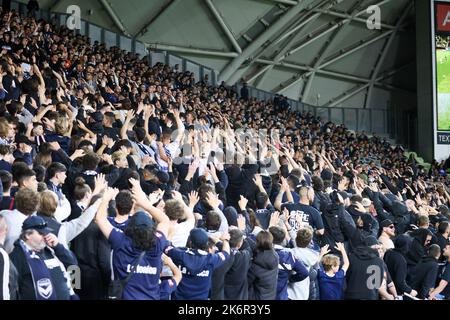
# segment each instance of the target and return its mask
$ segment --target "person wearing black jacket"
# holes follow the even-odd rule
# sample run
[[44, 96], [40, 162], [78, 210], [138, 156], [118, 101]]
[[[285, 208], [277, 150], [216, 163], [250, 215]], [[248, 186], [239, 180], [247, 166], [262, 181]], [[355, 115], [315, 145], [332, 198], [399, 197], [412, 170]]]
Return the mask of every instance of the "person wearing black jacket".
[[437, 244], [440, 246], [441, 250], [441, 256], [439, 259], [440, 262], [445, 262], [446, 258], [442, 255], [443, 251], [449, 240], [450, 230], [450, 223], [447, 221], [443, 221], [439, 223], [437, 235], [436, 236], [437, 240]]
[[68, 267], [77, 265], [77, 261], [73, 253], [66, 249], [58, 242], [58, 238], [52, 233], [43, 219], [37, 216], [30, 216], [24, 221], [20, 238], [14, 244], [14, 248], [10, 255], [11, 260], [17, 269], [19, 275], [18, 279], [19, 287], [19, 295], [21, 300], [61, 300], [78, 299], [71, 287], [70, 281], [70, 277], [66, 270]]
[[418, 292], [417, 298], [423, 299], [428, 298], [429, 293], [431, 288], [434, 288], [438, 273], [438, 269], [439, 267], [438, 262], [441, 252], [440, 247], [435, 244], [430, 246], [428, 251], [428, 255], [421, 260], [415, 267], [410, 270], [408, 270], [410, 279], [411, 287]]
[[346, 273], [347, 285], [345, 295], [345, 299], [354, 300], [378, 300], [378, 290], [381, 285], [384, 272], [385, 272], [383, 260], [379, 256], [377, 251], [370, 247], [378, 244], [378, 240], [374, 236], [369, 236], [364, 241], [364, 245], [360, 245], [352, 251], [349, 256], [350, 266]]
[[253, 259], [248, 273], [249, 295], [249, 300], [275, 300], [277, 293], [278, 269], [279, 259], [277, 254], [273, 248], [273, 238], [270, 232], [264, 230], [259, 232], [256, 238], [256, 247], [253, 254]]
[[259, 168], [259, 164], [245, 164], [240, 167], [237, 165], [232, 165], [224, 169], [227, 175], [229, 180], [228, 187], [226, 190], [227, 204], [237, 208], [240, 195], [242, 195], [248, 199], [250, 203], [254, 202], [257, 189], [254, 183], [253, 179]]
[[417, 296], [417, 291], [411, 288], [406, 281], [407, 271], [407, 262], [405, 257], [410, 247], [411, 240], [409, 236], [405, 235], [399, 235], [396, 239], [394, 243], [395, 249], [388, 250], [385, 254], [384, 259], [399, 295], [407, 293], [413, 296]]
[[87, 228], [72, 241], [71, 248], [75, 254], [78, 260], [81, 273], [81, 287], [76, 292], [82, 300], [102, 300], [106, 298], [108, 286], [111, 278], [111, 266], [110, 261], [111, 249], [108, 241], [103, 235], [94, 220]]
[[408, 264], [408, 268], [412, 268], [416, 266], [419, 262], [424, 255], [425, 257], [427, 248], [431, 241], [432, 237], [432, 232], [427, 229], [420, 228], [415, 230], [410, 234], [413, 239], [411, 246], [409, 250], [406, 255], [406, 259]]
[[230, 237], [230, 257], [225, 262], [225, 263], [214, 271], [212, 277], [211, 300], [248, 300], [248, 290], [247, 273], [250, 267], [251, 253], [251, 248], [248, 240], [244, 240], [244, 233], [238, 229], [232, 229], [229, 231]]

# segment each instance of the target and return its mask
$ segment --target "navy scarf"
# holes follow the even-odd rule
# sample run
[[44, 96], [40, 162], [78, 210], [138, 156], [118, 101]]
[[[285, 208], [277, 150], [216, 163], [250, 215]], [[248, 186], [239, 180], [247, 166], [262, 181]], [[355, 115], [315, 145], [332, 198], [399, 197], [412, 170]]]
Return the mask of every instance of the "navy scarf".
[[34, 251], [30, 251], [26, 246], [23, 241], [20, 241], [20, 244], [23, 250], [32, 275], [32, 279], [35, 291], [36, 300], [57, 300], [55, 289], [52, 283], [50, 273], [45, 263]]

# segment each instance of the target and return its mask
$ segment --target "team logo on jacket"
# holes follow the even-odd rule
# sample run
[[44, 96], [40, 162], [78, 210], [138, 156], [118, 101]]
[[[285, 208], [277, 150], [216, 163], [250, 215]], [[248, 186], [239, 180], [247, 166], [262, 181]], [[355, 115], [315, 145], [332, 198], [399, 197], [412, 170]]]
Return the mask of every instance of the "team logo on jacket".
[[45, 278], [37, 281], [37, 286], [39, 295], [45, 299], [49, 299], [51, 296], [53, 292], [53, 289], [51, 281], [49, 278]]

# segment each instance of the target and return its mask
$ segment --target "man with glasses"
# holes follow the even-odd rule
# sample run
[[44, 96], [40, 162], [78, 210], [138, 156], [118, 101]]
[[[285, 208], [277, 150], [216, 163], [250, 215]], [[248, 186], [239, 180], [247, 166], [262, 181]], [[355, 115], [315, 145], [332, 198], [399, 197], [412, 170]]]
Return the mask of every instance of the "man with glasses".
[[36, 216], [30, 216], [23, 222], [21, 236], [14, 244], [14, 248], [10, 255], [11, 260], [17, 269], [19, 275], [18, 279], [19, 293], [20, 299], [25, 300], [67, 300], [78, 299], [71, 287], [70, 276], [66, 269], [70, 266], [77, 265], [77, 261], [74, 255], [61, 244], [58, 239], [47, 226], [43, 218]]
[[385, 251], [394, 248], [394, 244], [391, 238], [395, 237], [395, 227], [392, 221], [388, 219], [384, 220], [380, 223], [381, 234], [378, 240], [379, 240], [383, 247]]

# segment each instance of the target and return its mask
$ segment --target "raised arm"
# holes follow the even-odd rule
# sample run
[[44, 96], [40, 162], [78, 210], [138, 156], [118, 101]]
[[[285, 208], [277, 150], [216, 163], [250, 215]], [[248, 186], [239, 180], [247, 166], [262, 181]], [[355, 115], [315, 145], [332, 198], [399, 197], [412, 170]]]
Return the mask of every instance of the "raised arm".
[[113, 227], [107, 218], [107, 211], [109, 203], [112, 199], [114, 199], [119, 192], [119, 190], [115, 188], [114, 189], [109, 187], [105, 190], [105, 191], [96, 216], [95, 220], [101, 231], [106, 238], [109, 239], [109, 237], [113, 228]]
[[163, 211], [158, 208], [153, 206], [142, 189], [138, 180], [131, 178], [130, 177], [129, 181], [132, 185], [133, 198], [138, 206], [142, 207], [146, 211], [149, 213], [158, 224], [156, 229], [161, 232], [167, 236], [169, 231], [170, 221], [167, 215]]

